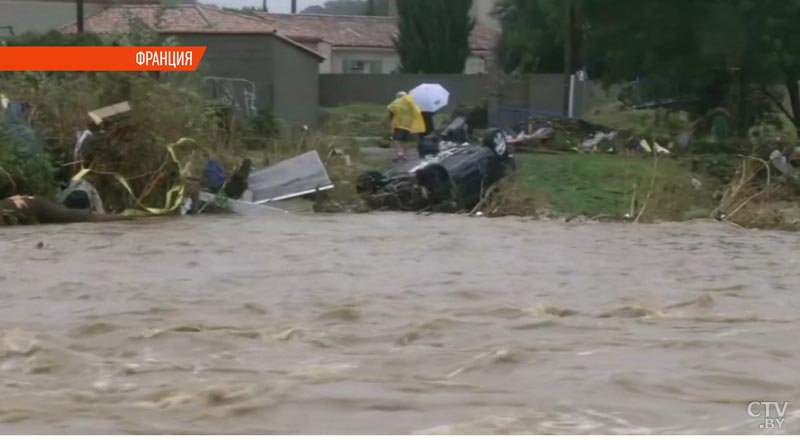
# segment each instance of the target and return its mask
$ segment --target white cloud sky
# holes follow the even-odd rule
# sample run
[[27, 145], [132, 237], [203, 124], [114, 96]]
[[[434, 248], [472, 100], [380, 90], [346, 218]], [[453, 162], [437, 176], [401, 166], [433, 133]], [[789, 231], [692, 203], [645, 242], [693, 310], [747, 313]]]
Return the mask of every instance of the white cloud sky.
[[[244, 7], [248, 6], [259, 7], [262, 5], [262, 0], [199, 0], [203, 3], [210, 4], [215, 4], [222, 7]], [[269, 11], [273, 12], [286, 13], [290, 12], [291, 6], [291, 0], [267, 0], [268, 7]], [[298, 12], [309, 6], [317, 4], [323, 4], [325, 0], [298, 0]]]

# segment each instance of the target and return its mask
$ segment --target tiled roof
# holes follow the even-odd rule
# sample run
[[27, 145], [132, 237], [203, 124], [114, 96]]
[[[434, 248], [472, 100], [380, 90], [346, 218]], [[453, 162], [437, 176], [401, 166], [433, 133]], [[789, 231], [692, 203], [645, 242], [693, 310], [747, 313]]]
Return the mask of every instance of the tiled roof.
[[[108, 5], [117, 4], [136, 5], [155, 4], [159, 4], [162, 2], [159, 0], [85, 0], [85, 3]], [[11, 1], [24, 2], [37, 2], [60, 3], [67, 3], [76, 4], [75, 0], [13, 0]]]
[[[154, 31], [165, 33], [218, 33], [237, 34], [252, 33], [275, 34], [280, 38], [288, 38], [298, 45], [324, 41], [335, 47], [362, 47], [394, 49], [392, 38], [398, 33], [396, 17], [340, 16], [334, 15], [257, 13], [253, 15], [233, 12], [206, 5], [188, 5], [169, 7], [158, 5], [123, 5], [110, 7], [86, 18], [84, 25], [87, 32], [106, 34], [130, 32], [135, 21]], [[493, 48], [498, 35], [496, 31], [476, 24], [470, 38], [470, 46], [473, 51], [488, 51]], [[73, 24], [61, 29], [67, 33], [77, 32], [77, 26]], [[312, 51], [307, 45], [302, 48]]]
[[[397, 21], [395, 17], [350, 16], [306, 14], [287, 14], [257, 13], [255, 14], [276, 29], [280, 33], [298, 41], [304, 41], [315, 39], [327, 42], [333, 46], [355, 47], [394, 48], [392, 37], [398, 33]], [[491, 50], [494, 46], [498, 34], [493, 30], [482, 26], [476, 25], [471, 35], [470, 42], [471, 49], [476, 51]]]
[[[286, 41], [321, 58], [322, 56], [308, 47], [302, 45], [279, 34], [274, 27], [260, 18], [232, 12], [205, 5], [186, 5], [171, 7], [156, 5], [125, 5], [106, 8], [84, 19], [84, 31], [100, 34], [114, 34], [131, 32], [136, 25], [143, 25], [153, 31], [172, 34], [183, 33], [224, 34], [266, 34], [273, 35]], [[65, 33], [77, 33], [77, 25], [74, 23], [61, 29]]]
[[[233, 32], [248, 33], [274, 33], [275, 29], [257, 18], [226, 11], [212, 7], [201, 5], [187, 5], [171, 7], [166, 7], [159, 5], [125, 5], [106, 8], [86, 18], [84, 25], [87, 32], [103, 34], [131, 32], [131, 22], [137, 22], [143, 24], [152, 30], [160, 32], [186, 32], [191, 31], [229, 33]], [[63, 32], [72, 33], [77, 31], [76, 25], [72, 24], [62, 29]]]

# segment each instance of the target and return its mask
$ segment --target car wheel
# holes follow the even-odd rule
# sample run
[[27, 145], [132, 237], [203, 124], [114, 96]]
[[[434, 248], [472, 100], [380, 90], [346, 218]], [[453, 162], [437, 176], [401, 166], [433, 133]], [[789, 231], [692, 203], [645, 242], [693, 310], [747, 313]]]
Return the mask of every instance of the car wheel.
[[506, 140], [506, 135], [502, 130], [496, 129], [488, 131], [484, 137], [482, 145], [492, 150], [499, 158], [506, 158], [510, 156], [510, 148]]

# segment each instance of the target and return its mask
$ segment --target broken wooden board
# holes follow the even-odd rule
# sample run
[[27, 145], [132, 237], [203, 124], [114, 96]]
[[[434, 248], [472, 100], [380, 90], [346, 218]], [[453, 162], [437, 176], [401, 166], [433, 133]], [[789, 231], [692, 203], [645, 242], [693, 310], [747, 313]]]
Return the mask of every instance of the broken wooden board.
[[122, 115], [131, 111], [131, 105], [126, 101], [120, 103], [94, 110], [88, 112], [88, 115], [95, 124], [99, 125], [117, 116]]

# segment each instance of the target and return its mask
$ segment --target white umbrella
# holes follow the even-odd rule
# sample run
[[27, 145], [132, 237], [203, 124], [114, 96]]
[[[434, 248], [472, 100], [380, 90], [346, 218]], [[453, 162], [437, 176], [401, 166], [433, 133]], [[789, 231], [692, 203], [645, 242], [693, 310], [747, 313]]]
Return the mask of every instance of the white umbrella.
[[448, 105], [449, 93], [444, 87], [439, 84], [429, 84], [425, 83], [418, 86], [409, 92], [417, 104], [423, 112], [435, 112]]

